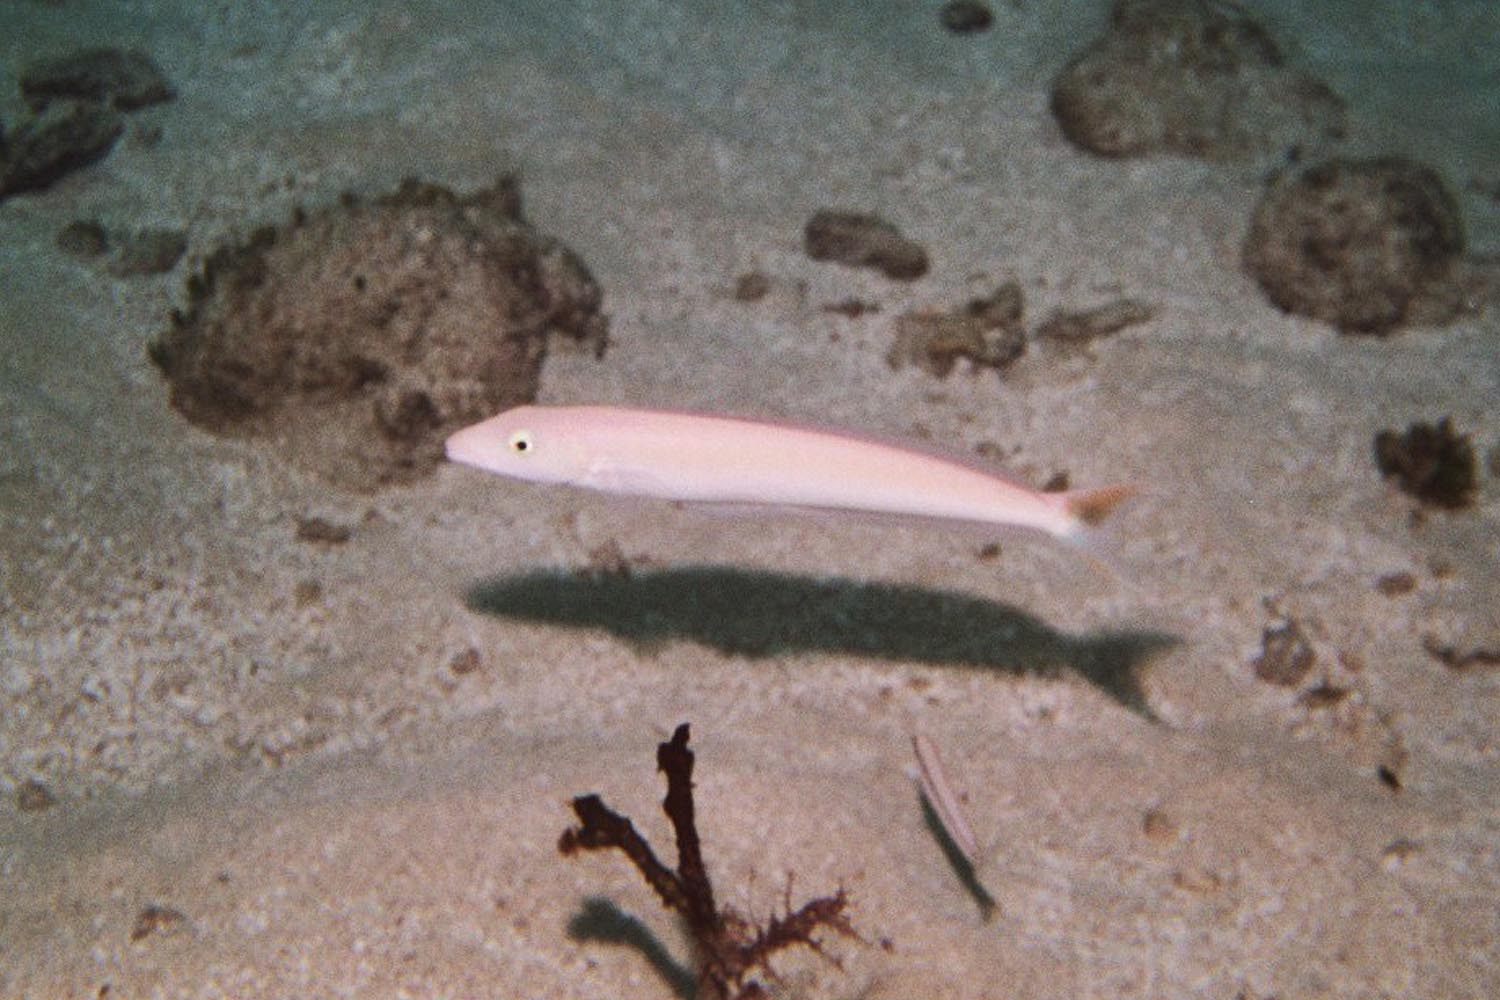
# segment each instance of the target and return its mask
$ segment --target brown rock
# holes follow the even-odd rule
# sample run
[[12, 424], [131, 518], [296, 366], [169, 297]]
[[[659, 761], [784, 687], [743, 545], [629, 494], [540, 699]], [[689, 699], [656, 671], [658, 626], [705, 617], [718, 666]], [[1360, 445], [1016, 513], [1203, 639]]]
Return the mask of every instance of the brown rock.
[[1268, 33], [1235, 5], [1204, 0], [1119, 0], [1114, 9], [1109, 32], [1073, 59], [1055, 81], [1050, 105], [1066, 137], [1085, 150], [1104, 156], [1134, 156], [1162, 152], [1221, 159], [1289, 148], [1339, 135], [1344, 115], [1342, 102], [1324, 84], [1287, 66], [1281, 52]]
[[105, 252], [109, 244], [108, 234], [104, 227], [95, 220], [75, 220], [59, 231], [55, 239], [55, 244], [59, 250], [70, 256], [81, 259], [96, 258]]
[[1454, 432], [1449, 418], [1444, 417], [1435, 425], [1418, 422], [1410, 425], [1403, 434], [1389, 429], [1378, 432], [1374, 442], [1375, 459], [1382, 476], [1394, 479], [1401, 490], [1427, 504], [1453, 509], [1472, 505], [1477, 486], [1476, 461], [1472, 445], [1468, 437]]
[[395, 194], [368, 202], [350, 197], [337, 207], [302, 214], [282, 229], [263, 229], [243, 243], [218, 250], [189, 282], [189, 305], [153, 343], [149, 353], [171, 384], [171, 404], [193, 423], [217, 433], [270, 439], [278, 456], [348, 489], [367, 491], [427, 475], [442, 459], [442, 440], [456, 428], [533, 399], [550, 332], [559, 332], [603, 350], [607, 329], [597, 286], [573, 253], [539, 234], [521, 218], [516, 184], [507, 177], [489, 189], [464, 198], [438, 186], [409, 181]]
[[56, 805], [55, 797], [48, 787], [40, 781], [28, 780], [19, 785], [16, 790], [16, 802], [18, 810], [22, 812], [35, 812], [49, 809]]
[[1295, 687], [1308, 675], [1316, 661], [1316, 655], [1310, 644], [1295, 621], [1288, 621], [1282, 624], [1264, 629], [1262, 653], [1254, 662], [1254, 672], [1259, 679], [1278, 686]]
[[174, 268], [187, 249], [187, 236], [181, 230], [157, 229], [146, 229], [126, 234], [111, 241], [115, 244], [114, 253], [105, 268], [109, 273], [118, 277], [146, 276], [168, 272]]
[[1245, 266], [1275, 305], [1286, 311], [1324, 321], [1346, 333], [1386, 334], [1410, 322], [1441, 323], [1451, 318], [1458, 302], [1451, 289], [1453, 267], [1465, 245], [1457, 202], [1432, 170], [1408, 161], [1388, 158], [1367, 160], [1333, 159], [1272, 183], [1255, 210], [1244, 250]]
[[928, 255], [921, 246], [903, 236], [894, 225], [873, 214], [825, 210], [816, 213], [804, 228], [805, 251], [812, 260], [837, 262], [850, 266], [874, 268], [893, 280], [913, 280], [925, 274], [929, 267]]
[[1015, 362], [1025, 352], [1026, 340], [1022, 325], [1023, 299], [1020, 287], [1014, 282], [1007, 282], [990, 295], [971, 300], [963, 308], [949, 312], [913, 311], [897, 317], [895, 341], [885, 360], [895, 369], [911, 363], [938, 377], [947, 377], [961, 358], [978, 367], [1002, 369]]
[[23, 96], [33, 109], [40, 109], [56, 99], [80, 99], [107, 104], [119, 110], [130, 110], [175, 98], [175, 90], [151, 58], [144, 53], [110, 48], [91, 48], [36, 62], [26, 67], [20, 74], [20, 85]]
[[1036, 328], [1034, 336], [1039, 339], [1046, 339], [1075, 344], [1084, 343], [1111, 335], [1129, 326], [1151, 321], [1157, 314], [1157, 307], [1137, 300], [1121, 299], [1092, 309], [1075, 312], [1060, 312], [1054, 314]]
[[91, 102], [63, 101], [52, 103], [44, 112], [23, 122], [0, 141], [0, 200], [20, 192], [44, 189], [69, 174], [100, 160], [109, 153], [123, 130], [123, 123], [117, 114], [105, 107]]
[[970, 34], [984, 31], [993, 25], [993, 13], [987, 5], [976, 0], [952, 0], [942, 7], [939, 14], [940, 22], [945, 29], [955, 34]]

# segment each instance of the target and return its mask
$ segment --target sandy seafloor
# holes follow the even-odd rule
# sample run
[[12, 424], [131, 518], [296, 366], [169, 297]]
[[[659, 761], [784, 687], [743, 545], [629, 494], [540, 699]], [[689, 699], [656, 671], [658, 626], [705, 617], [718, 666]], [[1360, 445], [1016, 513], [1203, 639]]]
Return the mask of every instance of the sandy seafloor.
[[[864, 943], [829, 942], [845, 969], [793, 954], [777, 995], [841, 997], [1480, 997], [1500, 995], [1500, 672], [1451, 670], [1423, 651], [1424, 635], [1467, 649], [1500, 646], [1500, 497], [1488, 472], [1472, 509], [1422, 518], [1373, 468], [1376, 431], [1450, 414], [1482, 453], [1500, 441], [1500, 314], [1485, 300], [1448, 327], [1354, 340], [1271, 308], [1239, 267], [1239, 247], [1266, 163], [1102, 162], [1067, 145], [1046, 109], [1049, 80], [1107, 16], [1094, 0], [1000, 2], [990, 33], [954, 38], [922, 4], [401, 4], [9, 3], [0, 6], [5, 80], [27, 56], [94, 42], [149, 50], [180, 92], [131, 122], [162, 130], [44, 192], [0, 204], [0, 631], [0, 995], [7, 997], [669, 997], [683, 994], [686, 937], [621, 855], [558, 856], [570, 796], [598, 790], [671, 856], [653, 748], [681, 720], [694, 724], [701, 833], [720, 899], [755, 914], [843, 885]], [[353, 496], [280, 464], [270, 448], [206, 435], [175, 414], [143, 346], [182, 298], [183, 276], [218, 244], [348, 190], [382, 192], [413, 173], [467, 191], [519, 170], [528, 218], [578, 251], [604, 288], [614, 343], [604, 360], [556, 351], [545, 366], [542, 401], [670, 405], [814, 420], [1001, 451], [1033, 483], [1065, 469], [1076, 486], [1128, 480], [1149, 488], [1113, 526], [1114, 580], [1060, 546], [1009, 536], [993, 561], [969, 535], [822, 520], [708, 518], [653, 504], [515, 484], [449, 465], [418, 485]], [[1349, 153], [1402, 153], [1440, 169], [1460, 199], [1474, 256], [1500, 251], [1500, 119], [1500, 14], [1491, 4], [1353, 0], [1253, 5], [1293, 57], [1350, 101]], [[985, 666], [841, 651], [839, 603], [769, 657], [717, 652], [705, 634], [634, 644], [599, 629], [513, 621], [467, 607], [470, 587], [539, 569], [582, 567], [611, 542], [642, 572], [708, 566], [751, 589], [838, 579], [849, 616], [872, 613], [860, 581], [915, 588], [904, 629], [942, 642], [964, 623], [922, 621], [922, 594], [963, 594], [998, 637]], [[917, 306], [951, 306], [1010, 277], [1022, 283], [1030, 319], [1131, 295], [1160, 305], [1160, 317], [1074, 356], [1036, 349], [1007, 374], [892, 371], [883, 360], [894, 315]], [[800, 232], [814, 209], [876, 210], [932, 251], [933, 272], [910, 285], [805, 258]], [[941, 745], [987, 849], [988, 920], [922, 816], [908, 739], [919, 728]], [[186, 227], [190, 258], [161, 278], [119, 280], [54, 249], [60, 227], [91, 216], [113, 225]], [[1265, 627], [1295, 617], [1319, 658], [1301, 689], [1263, 684], [1251, 670]], [[1132, 667], [1146, 710], [1079, 666], [1165, 637]], [[293, 537], [306, 515], [355, 525], [347, 545], [312, 546]], [[772, 279], [763, 301], [735, 302], [734, 278], [757, 268]], [[883, 310], [851, 321], [821, 307], [853, 295]], [[42, 782], [57, 804], [22, 812], [18, 789]], [[1375, 581], [1397, 571], [1416, 578], [1410, 594], [1384, 596]], [[184, 919], [132, 935], [151, 905]], [[1322, 681], [1348, 694], [1332, 707], [1305, 696]], [[449, 664], [472, 646], [480, 667], [457, 675]]]

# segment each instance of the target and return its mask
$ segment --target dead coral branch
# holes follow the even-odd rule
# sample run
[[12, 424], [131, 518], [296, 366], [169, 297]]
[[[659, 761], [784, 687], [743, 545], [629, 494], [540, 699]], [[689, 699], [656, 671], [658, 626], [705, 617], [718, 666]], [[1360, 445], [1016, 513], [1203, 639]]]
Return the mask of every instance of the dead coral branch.
[[677, 871], [668, 869], [629, 819], [609, 809], [598, 795], [577, 796], [571, 804], [580, 824], [563, 831], [558, 848], [566, 856], [581, 850], [618, 848], [628, 856], [668, 909], [679, 912], [687, 923], [703, 962], [698, 976], [701, 995], [722, 1000], [755, 1000], [766, 995], [764, 988], [752, 979], [757, 970], [774, 979], [769, 960], [775, 953], [798, 944], [824, 955], [816, 934], [825, 926], [845, 936], [859, 939], [846, 917], [847, 894], [841, 889], [832, 895], [813, 899], [794, 912], [771, 918], [765, 927], [756, 926], [729, 907], [717, 909], [703, 859], [695, 819], [691, 777], [695, 755], [688, 749], [689, 725], [679, 724], [670, 741], [658, 745], [658, 769], [666, 774], [668, 790], [662, 805], [673, 827], [678, 849]]

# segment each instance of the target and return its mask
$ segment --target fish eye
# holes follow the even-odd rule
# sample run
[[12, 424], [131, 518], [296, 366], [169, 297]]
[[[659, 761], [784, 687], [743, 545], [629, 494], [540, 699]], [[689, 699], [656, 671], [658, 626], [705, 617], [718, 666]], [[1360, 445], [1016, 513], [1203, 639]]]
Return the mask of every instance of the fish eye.
[[535, 449], [531, 433], [526, 430], [517, 430], [510, 435], [508, 443], [511, 451], [520, 455], [527, 455]]

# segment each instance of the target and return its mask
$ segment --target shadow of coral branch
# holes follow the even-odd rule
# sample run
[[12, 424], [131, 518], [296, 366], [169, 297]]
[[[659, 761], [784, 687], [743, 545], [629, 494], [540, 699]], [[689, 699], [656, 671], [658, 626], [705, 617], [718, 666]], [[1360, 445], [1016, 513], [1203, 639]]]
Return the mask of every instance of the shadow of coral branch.
[[639, 952], [668, 985], [674, 995], [682, 1000], [693, 1000], [697, 993], [695, 972], [673, 959], [668, 951], [642, 921], [621, 910], [612, 901], [595, 897], [586, 900], [581, 910], [568, 923], [568, 934], [575, 940], [624, 945]]

